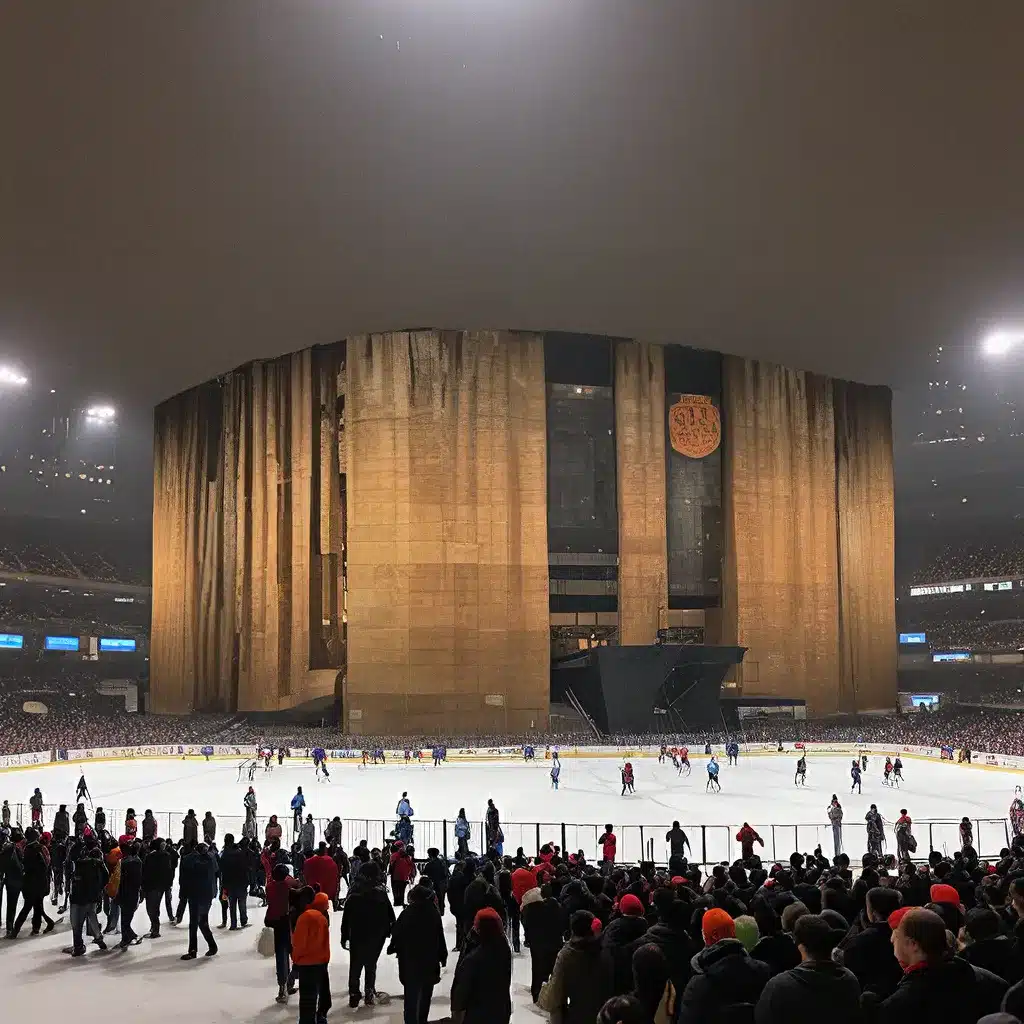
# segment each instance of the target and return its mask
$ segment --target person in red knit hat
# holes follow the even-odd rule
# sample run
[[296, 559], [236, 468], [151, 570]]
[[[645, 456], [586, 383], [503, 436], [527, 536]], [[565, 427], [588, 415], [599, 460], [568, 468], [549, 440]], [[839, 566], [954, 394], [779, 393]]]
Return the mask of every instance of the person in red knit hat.
[[467, 941], [466, 949], [456, 968], [451, 991], [452, 1024], [509, 1024], [512, 1011], [510, 994], [512, 967], [512, 952], [505, 935], [504, 923], [496, 910], [490, 907], [484, 907], [476, 913], [471, 933]]

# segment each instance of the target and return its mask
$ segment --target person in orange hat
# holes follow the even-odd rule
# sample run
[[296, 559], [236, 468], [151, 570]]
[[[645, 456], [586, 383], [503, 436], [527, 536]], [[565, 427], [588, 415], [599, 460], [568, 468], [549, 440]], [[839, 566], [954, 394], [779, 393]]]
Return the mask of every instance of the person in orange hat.
[[330, 942], [329, 921], [330, 899], [326, 893], [318, 892], [313, 897], [311, 904], [298, 917], [292, 937], [292, 960], [298, 974], [299, 990], [299, 1024], [316, 1024], [325, 1020], [332, 1004], [328, 968], [330, 960]]
[[771, 975], [771, 969], [764, 963], [751, 958], [743, 944], [736, 937], [735, 921], [727, 912], [717, 907], [706, 910], [701, 921], [701, 930], [705, 946], [692, 960], [693, 973], [683, 989], [676, 1019], [683, 1024], [697, 1024], [704, 1021], [722, 1020], [737, 1012], [739, 1005], [755, 1005]]

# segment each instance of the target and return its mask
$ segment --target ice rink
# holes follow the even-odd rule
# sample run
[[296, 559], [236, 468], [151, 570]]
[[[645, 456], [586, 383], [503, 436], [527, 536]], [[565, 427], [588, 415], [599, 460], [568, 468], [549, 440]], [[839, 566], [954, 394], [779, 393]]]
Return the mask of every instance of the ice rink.
[[[871, 757], [860, 794], [850, 794], [849, 757], [828, 754], [809, 758], [807, 786], [794, 786], [795, 755], [741, 755], [738, 767], [721, 766], [721, 794], [706, 793], [705, 756], [695, 757], [689, 778], [653, 757], [634, 758], [636, 793], [622, 797], [618, 759], [564, 757], [559, 791], [550, 788], [550, 762], [515, 763], [450, 762], [440, 766], [393, 763], [365, 767], [340, 762], [331, 767], [331, 782], [316, 782], [311, 763], [292, 760], [268, 773], [258, 768], [254, 781], [261, 829], [270, 813], [289, 822], [291, 797], [302, 785], [309, 812], [319, 823], [336, 815], [344, 820], [343, 842], [349, 850], [362, 838], [378, 846], [395, 823], [394, 810], [403, 791], [407, 791], [415, 812], [415, 845], [422, 854], [430, 845], [455, 850], [453, 823], [461, 807], [475, 827], [473, 849], [482, 846], [481, 830], [488, 797], [499, 807], [508, 853], [520, 845], [533, 854], [538, 839], [562, 844], [563, 828], [566, 848], [593, 857], [604, 825], [611, 822], [618, 832], [620, 859], [666, 859], [665, 830], [678, 819], [690, 835], [696, 859], [714, 862], [736, 855], [735, 831], [746, 820], [766, 839], [765, 856], [786, 858], [796, 849], [810, 852], [819, 841], [829, 851], [832, 835], [824, 812], [834, 792], [843, 804], [850, 851], [863, 852], [864, 815], [873, 801], [887, 821], [895, 821], [904, 806], [915, 821], [934, 820], [949, 823], [932, 827], [931, 839], [937, 849], [953, 850], [958, 844], [956, 823], [965, 815], [976, 821], [975, 840], [982, 855], [994, 854], [1007, 843], [1005, 821], [1015, 785], [1024, 780], [1016, 773], [906, 758], [905, 781], [899, 791], [881, 784], [882, 757]], [[13, 804], [25, 804], [36, 785], [42, 790], [47, 806], [47, 827], [60, 801], [72, 807], [77, 776], [84, 770], [94, 803], [107, 809], [108, 829], [116, 834], [130, 805], [140, 817], [147, 807], [157, 814], [161, 835], [180, 839], [183, 813], [193, 807], [200, 818], [210, 809], [218, 820], [218, 834], [240, 833], [247, 780], [238, 781], [238, 761], [142, 760], [55, 765], [0, 775], [1, 794]], [[918, 831], [919, 844], [928, 843], [929, 835]]]
[[[819, 836], [829, 850], [824, 811], [834, 791], [844, 804], [849, 848], [858, 854], [864, 849], [863, 815], [872, 801], [890, 821], [906, 806], [915, 820], [976, 818], [983, 848], [1003, 845], [1004, 819], [1020, 775], [906, 758], [904, 787], [897, 793], [880, 784], [881, 759], [872, 757], [861, 796], [849, 794], [848, 756], [811, 757], [806, 789], [793, 786], [794, 756], [742, 756], [738, 768], [722, 767], [722, 794], [705, 794], [704, 757], [697, 757], [689, 779], [651, 758], [635, 759], [636, 795], [620, 797], [618, 760], [564, 758], [560, 791], [550, 790], [549, 762], [495, 764], [453, 763], [439, 767], [392, 765], [363, 770], [354, 765], [334, 765], [331, 783], [316, 783], [310, 765], [295, 762], [255, 778], [261, 826], [270, 812], [285, 817], [295, 786], [302, 785], [314, 817], [346, 819], [346, 847], [392, 826], [397, 799], [407, 790], [417, 816], [417, 846], [439, 845], [440, 831], [427, 820], [452, 820], [461, 806], [478, 822], [490, 796], [500, 808], [509, 849], [521, 844], [532, 854], [539, 821], [541, 839], [558, 841], [565, 821], [569, 846], [582, 845], [591, 854], [595, 830], [569, 827], [568, 823], [614, 824], [620, 839], [620, 860], [639, 856], [642, 824], [645, 844], [653, 838], [656, 857], [663, 857], [665, 829], [678, 818], [696, 842], [704, 824], [709, 859], [735, 853], [730, 837], [744, 820], [750, 821], [781, 857], [794, 850], [794, 828], [798, 824], [800, 849], [811, 849]], [[251, 929], [233, 933], [214, 930], [222, 952], [214, 959], [180, 963], [187, 944], [187, 927], [163, 927], [162, 937], [124, 951], [95, 952], [75, 961], [60, 952], [70, 941], [67, 920], [51, 935], [0, 944], [0, 981], [10, 1015], [57, 1019], [73, 999], [77, 1024], [105, 1024], [113, 1015], [145, 1017], [152, 1024], [176, 1024], [184, 1017], [207, 1024], [244, 1021], [283, 1024], [296, 1019], [297, 997], [286, 1008], [275, 1004], [274, 960], [258, 957], [255, 947], [263, 912], [249, 899]], [[161, 834], [180, 838], [180, 818], [189, 807], [218, 816], [219, 836], [240, 824], [240, 804], [248, 783], [238, 783], [237, 763], [189, 759], [55, 765], [0, 774], [0, 797], [24, 805], [37, 785], [47, 798], [47, 827], [58, 802], [72, 803], [75, 785], [83, 766], [95, 803], [106, 807], [112, 828], [127, 806], [159, 812]], [[347, 1004], [347, 955], [338, 944], [338, 918], [332, 916], [332, 1020], [402, 1021], [401, 991], [394, 957], [381, 957], [377, 988], [398, 997], [390, 1005], [350, 1010]], [[514, 962], [513, 1000], [515, 1024], [547, 1018], [530, 1005], [528, 950]], [[435, 991], [431, 1020], [447, 1017], [455, 954]], [[955, 843], [954, 823], [935, 836], [938, 848]], [[446, 931], [453, 942], [453, 918], [445, 914]], [[215, 904], [210, 923], [220, 920]]]

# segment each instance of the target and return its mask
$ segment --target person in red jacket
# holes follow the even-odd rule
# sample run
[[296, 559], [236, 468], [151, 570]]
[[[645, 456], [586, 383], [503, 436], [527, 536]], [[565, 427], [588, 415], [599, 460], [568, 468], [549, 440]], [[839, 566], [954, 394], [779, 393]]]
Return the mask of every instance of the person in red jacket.
[[416, 876], [416, 868], [413, 855], [414, 851], [412, 847], [405, 848], [402, 842], [398, 841], [390, 859], [388, 871], [391, 881], [394, 906], [399, 907], [404, 906], [405, 894], [408, 884]]
[[328, 854], [326, 843], [320, 842], [316, 855], [306, 858], [303, 863], [302, 870], [303, 878], [307, 885], [314, 886], [319, 885], [319, 891], [325, 893], [333, 903], [337, 899], [339, 891], [339, 871], [336, 861]]
[[524, 894], [538, 885], [536, 871], [526, 866], [522, 866], [513, 871], [511, 875], [512, 894], [517, 904], [521, 906]]
[[763, 840], [758, 834], [748, 823], [744, 822], [743, 826], [736, 835], [736, 839], [741, 845], [741, 860], [749, 860], [753, 855], [753, 846], [755, 842], [759, 843], [763, 848], [765, 844]]
[[298, 885], [297, 880], [289, 874], [289, 867], [285, 864], [278, 864], [271, 869], [266, 886], [267, 906], [264, 925], [273, 930], [278, 992], [276, 1001], [282, 1004], [287, 1003], [289, 993], [293, 993], [290, 959], [292, 950], [289, 914], [290, 906], [290, 894]]
[[604, 833], [599, 839], [602, 849], [603, 862], [606, 873], [610, 871], [615, 862], [617, 845], [617, 839], [614, 833], [612, 824], [606, 824]]

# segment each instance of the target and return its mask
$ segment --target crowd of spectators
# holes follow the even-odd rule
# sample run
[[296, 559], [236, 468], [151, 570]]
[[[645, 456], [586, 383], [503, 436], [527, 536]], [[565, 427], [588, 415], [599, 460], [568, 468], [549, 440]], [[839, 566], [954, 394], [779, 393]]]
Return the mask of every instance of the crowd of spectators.
[[1024, 575], [1024, 545], [1017, 536], [996, 541], [966, 541], [941, 546], [908, 573], [909, 583], [924, 585], [968, 579], [1003, 577], [1008, 579]]
[[151, 556], [147, 531], [131, 524], [99, 524], [5, 516], [0, 519], [0, 570], [11, 572], [122, 584], [148, 585], [151, 579]]

